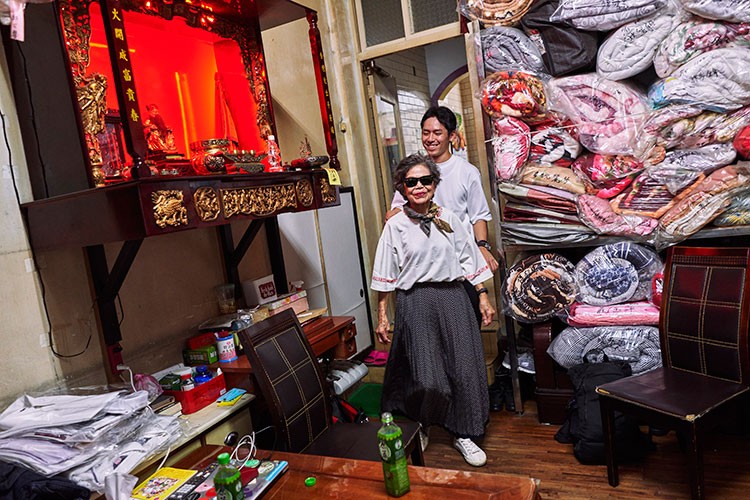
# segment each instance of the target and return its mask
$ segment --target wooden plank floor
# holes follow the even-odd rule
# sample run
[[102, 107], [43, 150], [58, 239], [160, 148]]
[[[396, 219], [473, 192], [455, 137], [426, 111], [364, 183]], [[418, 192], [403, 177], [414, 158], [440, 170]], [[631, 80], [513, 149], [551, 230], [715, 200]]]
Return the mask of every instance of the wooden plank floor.
[[[489, 457], [486, 467], [478, 469], [466, 464], [458, 452], [452, 448], [452, 438], [443, 429], [430, 428], [430, 443], [425, 453], [425, 459], [428, 466], [453, 469], [513, 473], [532, 477], [540, 480], [540, 492], [543, 499], [587, 500], [592, 499], [649, 499], [653, 498], [682, 499], [690, 497], [688, 477], [685, 467], [685, 456], [681, 453], [675, 433], [653, 439], [658, 448], [640, 463], [620, 465], [620, 485], [614, 489], [607, 484], [606, 466], [579, 465], [572, 452], [572, 445], [557, 444], [553, 437], [559, 426], [538, 424], [535, 402], [525, 402], [525, 412], [522, 416], [504, 411], [492, 413], [482, 447]], [[724, 435], [716, 433], [709, 437], [704, 454], [706, 491], [708, 499], [750, 499], [750, 435]]]

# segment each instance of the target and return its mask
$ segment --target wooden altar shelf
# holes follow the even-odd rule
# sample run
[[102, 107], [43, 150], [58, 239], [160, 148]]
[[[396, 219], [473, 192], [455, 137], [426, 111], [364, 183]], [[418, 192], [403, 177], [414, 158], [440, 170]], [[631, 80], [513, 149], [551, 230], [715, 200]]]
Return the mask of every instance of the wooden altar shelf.
[[237, 220], [260, 219], [288, 212], [297, 212], [339, 205], [338, 187], [329, 185], [327, 174], [320, 170], [303, 171], [271, 174], [223, 175], [191, 177], [151, 177], [31, 202], [22, 206], [27, 222], [32, 247], [37, 250], [69, 246], [81, 247], [121, 241], [140, 240], [147, 237], [204, 227], [224, 225]]

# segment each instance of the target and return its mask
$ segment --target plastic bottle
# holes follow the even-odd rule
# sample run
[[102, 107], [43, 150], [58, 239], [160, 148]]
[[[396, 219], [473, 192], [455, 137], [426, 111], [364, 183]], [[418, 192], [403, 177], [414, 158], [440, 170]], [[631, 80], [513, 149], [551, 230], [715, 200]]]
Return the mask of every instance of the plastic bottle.
[[217, 500], [242, 500], [245, 498], [241, 480], [241, 475], [239, 470], [235, 467], [229, 464], [231, 456], [227, 453], [222, 453], [217, 458], [219, 466], [214, 477], [214, 487], [216, 491], [216, 496]]
[[211, 373], [206, 365], [200, 365], [196, 367], [195, 372], [194, 380], [196, 385], [199, 385], [206, 382], [210, 381], [212, 377]]
[[407, 463], [402, 438], [402, 432], [399, 426], [394, 423], [392, 415], [388, 412], [384, 412], [381, 416], [382, 425], [377, 434], [379, 450], [382, 460], [385, 487], [388, 495], [395, 497], [402, 496], [410, 490], [410, 483], [408, 475]]
[[275, 140], [275, 135], [269, 135], [267, 139], [267, 162], [266, 172], [283, 172], [284, 170], [282, 164], [280, 152], [278, 145]]

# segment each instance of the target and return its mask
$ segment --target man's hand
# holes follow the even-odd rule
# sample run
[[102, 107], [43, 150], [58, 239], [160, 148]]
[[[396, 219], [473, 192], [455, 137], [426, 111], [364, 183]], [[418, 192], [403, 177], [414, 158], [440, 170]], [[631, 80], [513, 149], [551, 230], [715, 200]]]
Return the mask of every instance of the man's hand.
[[491, 251], [483, 247], [479, 247], [481, 253], [488, 265], [490, 269], [493, 273], [498, 269], [499, 265], [497, 261], [493, 255]]
[[386, 222], [392, 217], [398, 213], [402, 211], [400, 207], [396, 207], [386, 212], [385, 216], [385, 220]]

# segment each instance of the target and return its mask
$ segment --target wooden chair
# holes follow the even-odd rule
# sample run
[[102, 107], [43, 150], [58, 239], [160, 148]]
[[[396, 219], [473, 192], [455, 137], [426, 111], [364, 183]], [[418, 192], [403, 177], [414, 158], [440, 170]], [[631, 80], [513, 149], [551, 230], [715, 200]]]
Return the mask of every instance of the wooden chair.
[[702, 438], [705, 431], [719, 422], [721, 415], [716, 410], [747, 395], [750, 390], [750, 354], [748, 350], [748, 322], [750, 318], [750, 248], [702, 248], [676, 247], [669, 250], [665, 269], [664, 286], [660, 317], [660, 337], [663, 367], [643, 374], [614, 381], [598, 387], [605, 440], [609, 484], [616, 487], [619, 481], [615, 450], [614, 426], [615, 410], [637, 416], [654, 425], [667, 429], [675, 429], [686, 439], [692, 499], [705, 498], [702, 451]]
[[[239, 336], [273, 420], [276, 431], [286, 451], [308, 454], [377, 461], [381, 460], [377, 443], [377, 432], [380, 426], [379, 421], [362, 424], [341, 423], [332, 424], [330, 393], [315, 355], [293, 311], [287, 310], [240, 331]], [[403, 431], [404, 449], [414, 465], [425, 465], [419, 437], [419, 423], [398, 421]]]

